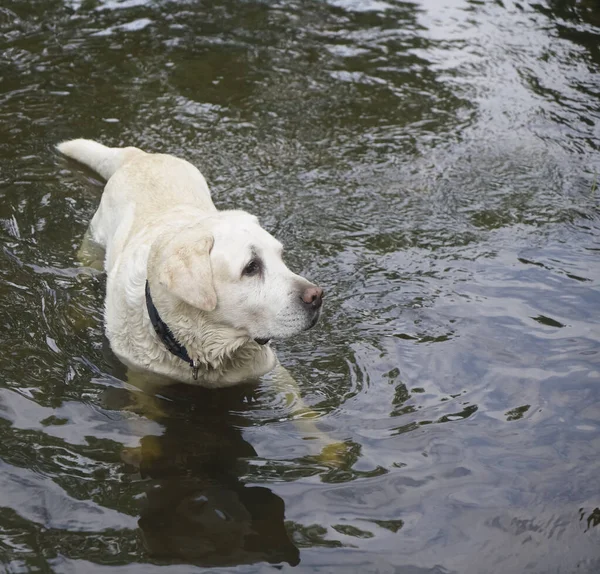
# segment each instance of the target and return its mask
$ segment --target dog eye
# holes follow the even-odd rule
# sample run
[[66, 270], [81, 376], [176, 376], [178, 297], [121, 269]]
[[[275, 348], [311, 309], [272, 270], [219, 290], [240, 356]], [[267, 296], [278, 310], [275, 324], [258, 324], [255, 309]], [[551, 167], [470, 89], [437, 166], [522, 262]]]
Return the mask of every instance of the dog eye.
[[261, 265], [259, 259], [252, 259], [244, 268], [242, 272], [242, 276], [253, 276], [259, 273], [261, 269]]

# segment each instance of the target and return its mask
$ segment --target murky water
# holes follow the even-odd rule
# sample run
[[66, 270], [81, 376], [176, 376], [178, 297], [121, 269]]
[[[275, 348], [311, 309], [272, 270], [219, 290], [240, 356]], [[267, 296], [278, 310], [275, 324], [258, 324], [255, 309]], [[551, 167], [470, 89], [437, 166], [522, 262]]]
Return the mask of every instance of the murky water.
[[[0, 270], [0, 568], [3, 572], [118, 573], [193, 572], [218, 565], [235, 572], [267, 572], [277, 563], [296, 572], [475, 573], [600, 571], [600, 208], [596, 175], [600, 170], [600, 9], [594, 0], [525, 2], [350, 0], [269, 2], [113, 0], [47, 1], [4, 0], [0, 9], [0, 229], [2, 246]], [[319, 329], [276, 345], [281, 360], [300, 383], [305, 400], [320, 414], [320, 426], [349, 447], [343, 464], [331, 467], [310, 456], [307, 442], [292, 421], [294, 415], [268, 383], [221, 393], [180, 389], [154, 398], [155, 410], [141, 408], [102, 336], [103, 276], [81, 272], [75, 251], [100, 198], [101, 182], [54, 154], [54, 142], [80, 136], [177, 154], [194, 162], [207, 176], [218, 207], [250, 210], [286, 244], [290, 265], [327, 288], [327, 310]]]

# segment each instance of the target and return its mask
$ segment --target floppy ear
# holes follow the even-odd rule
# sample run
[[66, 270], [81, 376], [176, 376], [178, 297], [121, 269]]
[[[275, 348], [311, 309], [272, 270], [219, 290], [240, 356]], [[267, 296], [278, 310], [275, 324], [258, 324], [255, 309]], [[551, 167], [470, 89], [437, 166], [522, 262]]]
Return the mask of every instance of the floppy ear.
[[181, 247], [164, 260], [159, 271], [159, 283], [176, 296], [192, 306], [205, 311], [212, 311], [216, 308], [217, 298], [213, 283], [212, 270], [210, 260], [210, 252], [214, 241], [212, 237], [205, 237], [200, 240]]

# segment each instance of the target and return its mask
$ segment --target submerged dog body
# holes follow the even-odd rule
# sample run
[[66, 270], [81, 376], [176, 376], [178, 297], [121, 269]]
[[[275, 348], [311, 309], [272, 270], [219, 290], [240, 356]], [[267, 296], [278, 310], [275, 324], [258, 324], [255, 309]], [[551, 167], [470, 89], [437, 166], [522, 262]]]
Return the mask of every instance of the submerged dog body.
[[[106, 334], [115, 353], [128, 367], [152, 372], [174, 380], [214, 387], [230, 385], [263, 375], [275, 366], [276, 358], [267, 341], [275, 337], [288, 337], [310, 328], [318, 321], [322, 299], [322, 290], [288, 269], [282, 259], [282, 245], [259, 225], [255, 217], [243, 211], [217, 211], [211, 199], [210, 192], [203, 175], [188, 162], [169, 155], [146, 153], [136, 148], [109, 148], [91, 140], [78, 139], [61, 143], [56, 147], [64, 154], [90, 167], [108, 180], [98, 209], [91, 222], [89, 232], [92, 240], [105, 248], [104, 266], [107, 274], [107, 289], [105, 311]], [[171, 352], [155, 332], [148, 312], [146, 294], [147, 285], [153, 303], [164, 323], [197, 366], [197, 381], [189, 364]]]

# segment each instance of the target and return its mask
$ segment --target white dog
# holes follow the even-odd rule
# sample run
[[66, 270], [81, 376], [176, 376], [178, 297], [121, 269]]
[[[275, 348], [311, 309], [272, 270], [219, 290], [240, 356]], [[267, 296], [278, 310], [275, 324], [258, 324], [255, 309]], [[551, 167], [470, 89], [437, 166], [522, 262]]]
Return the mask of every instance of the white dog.
[[211, 387], [227, 386], [264, 375], [276, 365], [276, 358], [268, 343], [271, 338], [292, 336], [315, 325], [320, 315], [323, 290], [290, 271], [282, 260], [282, 245], [259, 225], [255, 217], [242, 211], [216, 211], [205, 178], [192, 164], [169, 155], [146, 153], [136, 148], [110, 148], [89, 140], [78, 139], [61, 143], [57, 147], [60, 152], [90, 167], [107, 180], [99, 207], [90, 224], [91, 239], [105, 248], [104, 268], [107, 274], [105, 317], [106, 333], [115, 354], [130, 368], [152, 372], [174, 380]]

